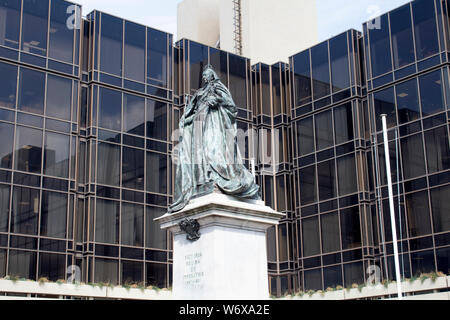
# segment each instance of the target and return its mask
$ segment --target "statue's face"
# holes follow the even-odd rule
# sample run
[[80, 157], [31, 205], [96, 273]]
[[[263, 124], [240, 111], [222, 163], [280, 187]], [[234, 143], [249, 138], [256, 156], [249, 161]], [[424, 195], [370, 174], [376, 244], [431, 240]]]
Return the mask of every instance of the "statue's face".
[[213, 71], [209, 69], [208, 69], [203, 72], [203, 74], [202, 79], [204, 83], [207, 83], [213, 80], [214, 78]]

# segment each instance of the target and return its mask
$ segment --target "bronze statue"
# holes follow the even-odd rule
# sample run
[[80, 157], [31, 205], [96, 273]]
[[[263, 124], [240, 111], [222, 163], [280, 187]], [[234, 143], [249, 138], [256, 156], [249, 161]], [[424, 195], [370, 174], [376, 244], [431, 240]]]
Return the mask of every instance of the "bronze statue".
[[203, 71], [203, 87], [196, 92], [187, 106], [179, 124], [180, 136], [180, 141], [174, 152], [178, 159], [176, 168], [174, 202], [169, 208], [169, 214], [182, 210], [192, 198], [208, 194], [218, 190], [222, 193], [240, 198], [261, 200], [259, 187], [255, 182], [253, 176], [244, 165], [241, 157], [236, 138], [237, 130], [236, 123], [237, 109], [230, 92], [220, 80], [209, 64]]

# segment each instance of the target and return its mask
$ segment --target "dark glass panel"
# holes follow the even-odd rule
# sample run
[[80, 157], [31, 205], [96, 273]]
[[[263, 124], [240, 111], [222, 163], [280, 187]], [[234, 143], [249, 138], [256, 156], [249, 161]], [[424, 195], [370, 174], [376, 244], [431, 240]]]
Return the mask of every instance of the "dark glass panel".
[[37, 252], [32, 252], [24, 251], [10, 250], [8, 260], [8, 273], [10, 276], [14, 276], [27, 279], [36, 280], [36, 266]]
[[423, 252], [411, 253], [411, 260], [412, 270], [413, 276], [417, 277], [424, 273], [436, 272], [435, 271], [435, 260], [433, 251], [421, 251]]
[[422, 134], [418, 134], [401, 139], [402, 158], [403, 168], [403, 175], [405, 180], [417, 177], [425, 174], [425, 162], [423, 148]]
[[[16, 102], [17, 77], [17, 67], [9, 64], [0, 63], [0, 73], [2, 76], [2, 84], [0, 87], [0, 107], [10, 108], [14, 109]], [[2, 12], [2, 8], [0, 6], [0, 17]], [[0, 31], [1, 33], [1, 26]]]
[[[449, 276], [450, 272], [450, 246], [449, 248], [445, 248], [436, 250], [436, 252], [437, 268], [438, 272], [442, 272]], [[1, 269], [1, 264], [0, 267]]]
[[246, 75], [247, 71], [246, 60], [242, 57], [237, 56], [229, 53], [229, 81], [230, 83], [229, 88], [235, 103], [239, 108], [247, 109], [247, 86]]
[[397, 100], [397, 104], [399, 119], [399, 123], [401, 124], [416, 120], [420, 117], [420, 109], [418, 97], [417, 80], [413, 79], [411, 80], [397, 85], [396, 90]]
[[70, 137], [66, 135], [59, 134], [48, 132], [46, 132], [45, 137], [44, 170], [44, 174], [57, 177], [68, 178], [69, 174], [69, 157]]
[[313, 120], [313, 116], [308, 118], [304, 119], [297, 122], [297, 145], [299, 154], [297, 155], [302, 156], [314, 152], [314, 135]]
[[341, 265], [337, 265], [339, 266], [334, 266], [326, 268], [323, 269], [324, 279], [324, 289], [331, 288], [335, 288], [338, 286], [342, 286], [343, 284], [342, 269]]
[[331, 71], [332, 79], [333, 93], [349, 87], [350, 85], [350, 75], [349, 60], [347, 38], [347, 32], [335, 37], [330, 40], [330, 55]]
[[144, 151], [132, 148], [124, 147], [123, 151], [122, 174], [122, 186], [128, 188], [142, 190], [144, 189]]
[[39, 253], [39, 270], [38, 279], [45, 277], [49, 280], [55, 282], [58, 280], [64, 280], [66, 275], [66, 256], [61, 254]]
[[278, 176], [277, 178], [276, 176], [276, 181], [277, 187], [276, 185], [277, 191], [277, 209], [279, 212], [287, 210], [286, 209], [286, 197], [289, 191], [290, 192], [291, 191], [286, 188], [285, 180], [285, 176]]
[[267, 206], [274, 208], [274, 194], [273, 181], [273, 177], [268, 175], [265, 175], [264, 178], [264, 193], [263, 198], [266, 203]]
[[135, 205], [124, 203], [122, 206], [121, 234], [121, 243], [124, 245], [136, 246], [143, 247], [144, 227], [144, 207], [140, 205]]
[[25, 127], [17, 126], [16, 131], [15, 154], [15, 161], [14, 168], [18, 170], [35, 173], [41, 173], [41, 165], [42, 161], [41, 157], [42, 153], [42, 131]]
[[[392, 140], [389, 144], [389, 153], [391, 168], [391, 178], [393, 183], [397, 182], [397, 160], [400, 167], [400, 155], [397, 159], [397, 153], [396, 146], [396, 142]], [[378, 147], [379, 169], [380, 181], [382, 185], [387, 185], [387, 176], [384, 144], [380, 144]]]
[[9, 213], [10, 193], [10, 187], [7, 185], [0, 185], [0, 232], [8, 232]]
[[315, 121], [316, 143], [316, 149], [317, 151], [328, 147], [333, 145], [333, 131], [332, 114], [331, 110], [324, 112], [319, 114], [315, 116]]
[[314, 291], [323, 289], [322, 280], [322, 274], [321, 269], [316, 269], [314, 270], [308, 270], [304, 272], [305, 281], [304, 288], [305, 286], [305, 291], [314, 290]]
[[374, 93], [374, 97], [375, 117], [376, 127], [377, 131], [382, 131], [382, 126], [381, 115], [386, 113], [387, 117], [387, 125], [389, 129], [397, 124], [395, 104], [394, 88], [392, 87], [387, 89]]
[[14, 125], [9, 124], [5, 123], [0, 123], [0, 136], [2, 140], [2, 143], [0, 143], [0, 168], [6, 168], [10, 169], [12, 165], [12, 158], [14, 142]]
[[168, 79], [167, 69], [168, 61], [168, 45], [167, 34], [163, 32], [154, 29], [148, 28], [147, 39], [147, 66], [148, 72], [147, 74], [148, 82], [156, 84], [160, 86], [167, 87]]
[[118, 285], [118, 270], [119, 268], [117, 260], [95, 258], [94, 275], [94, 283], [106, 283], [114, 285]]
[[152, 139], [165, 140], [167, 139], [167, 104], [158, 101], [147, 99], [147, 113], [146, 117], [147, 137]]
[[[270, 68], [268, 65], [262, 64], [260, 66], [261, 87], [261, 91], [262, 113], [265, 115], [270, 117], [272, 115], [271, 104], [270, 102], [271, 98], [271, 88], [270, 84], [271, 80], [270, 72]], [[269, 125], [270, 123], [270, 118], [269, 120]]]
[[330, 75], [328, 53], [328, 41], [316, 46], [311, 49], [312, 69], [313, 89], [314, 95], [314, 99], [318, 99], [322, 97], [326, 96], [330, 94]]
[[146, 207], [146, 233], [145, 246], [148, 248], [163, 249], [167, 249], [166, 231], [161, 229], [158, 223], [154, 221], [154, 219], [160, 217], [165, 214], [167, 210], [163, 208], [153, 207]]
[[295, 106], [300, 106], [311, 101], [312, 99], [311, 73], [310, 66], [310, 56], [309, 50], [298, 54], [294, 56], [294, 72], [295, 94], [296, 99]]
[[141, 262], [127, 261], [122, 261], [121, 263], [122, 275], [122, 284], [142, 284], [143, 282], [143, 263]]
[[123, 114], [124, 120], [123, 118], [124, 129], [127, 133], [144, 136], [145, 132], [145, 99], [141, 97], [128, 94], [124, 94]]
[[417, 0], [412, 3], [414, 24], [414, 29], [416, 44], [417, 59], [420, 60], [430, 56], [436, 53], [438, 53], [439, 49], [437, 28], [435, 12], [434, 1], [424, 0]]
[[326, 214], [321, 216], [321, 224], [322, 246], [322, 253], [327, 253], [341, 250], [340, 239], [339, 218], [337, 213], [332, 213], [330, 214]]
[[66, 238], [67, 205], [68, 197], [66, 194], [51, 192], [44, 191], [42, 195], [42, 207], [40, 227], [40, 231], [41, 235], [54, 238]]
[[155, 286], [159, 288], [163, 288], [166, 287], [167, 277], [167, 265], [165, 264], [150, 263], [146, 263], [146, 285], [149, 286]]
[[107, 200], [97, 199], [96, 203], [95, 238], [96, 242], [116, 244], [120, 243], [119, 242], [119, 221], [120, 217], [119, 202], [111, 201]]
[[441, 111], [445, 110], [444, 101], [444, 96], [442, 82], [441, 71], [439, 70], [419, 77], [420, 88], [420, 92], [422, 108], [422, 114], [424, 117], [435, 113]]
[[338, 175], [339, 195], [342, 196], [349, 194], [354, 193], [358, 191], [356, 167], [355, 154], [351, 154], [337, 159]]
[[[74, 4], [64, 1], [51, 1], [50, 26], [49, 53], [49, 57], [69, 63], [73, 63], [74, 29], [76, 26], [72, 27], [69, 22], [70, 13], [74, 11], [70, 8]], [[75, 22], [76, 25], [79, 22]]]
[[273, 106], [272, 104], [273, 111], [273, 115], [276, 116], [280, 114], [282, 110], [281, 101], [282, 88], [281, 81], [280, 69], [279, 64], [276, 64], [272, 66], [272, 88]]
[[407, 195], [406, 196], [406, 210], [408, 217], [408, 225], [409, 233], [410, 237], [413, 237], [430, 234], [431, 233], [430, 210], [429, 211], [428, 192], [426, 191], [416, 193]]
[[[220, 81], [227, 86], [228, 86], [228, 56], [227, 52], [221, 51], [217, 49], [213, 48], [209, 48], [210, 59], [210, 63], [219, 77]], [[242, 70], [244, 73], [244, 80], [245, 78], [245, 59], [244, 62], [244, 69]]]
[[353, 284], [360, 284], [364, 283], [364, 270], [363, 263], [361, 262], [356, 262], [358, 263], [354, 263], [346, 264], [344, 266], [344, 286], [347, 288], [352, 287]]
[[441, 232], [450, 231], [450, 200], [449, 202], [450, 196], [450, 185], [440, 188], [432, 189], [431, 192], [431, 201], [433, 217], [434, 227], [434, 232]]
[[23, 0], [23, 7], [22, 30], [22, 50], [29, 53], [46, 56], [47, 54], [47, 41], [48, 19], [48, 14], [49, 0]]
[[441, 127], [436, 129], [425, 132], [425, 140], [427, 157], [428, 173], [433, 173], [446, 170], [450, 168], [450, 160], [449, 139], [447, 127]]
[[[394, 213], [396, 218], [397, 238], [400, 239], [406, 238], [407, 234], [405, 206], [403, 200], [400, 205], [399, 202], [398, 197], [394, 197]], [[389, 199], [382, 200], [383, 219], [385, 238], [386, 242], [392, 241], [392, 234], [391, 221]], [[399, 209], [401, 214], [399, 214]], [[401, 219], [401, 224], [400, 222]]]
[[6, 266], [7, 250], [0, 249], [0, 277], [5, 277], [6, 273]]
[[125, 21], [125, 26], [124, 67], [124, 76], [127, 78], [143, 82], [145, 82], [145, 62], [146, 28], [143, 26], [127, 21]]
[[147, 181], [147, 185], [146, 189], [150, 192], [160, 193], [167, 194], [167, 157], [165, 154], [161, 154], [152, 152], [147, 152], [147, 169], [146, 173]]
[[98, 160], [97, 167], [98, 165], [97, 174], [97, 183], [102, 184], [114, 186], [120, 186], [120, 146], [110, 144], [106, 143], [98, 143]]
[[39, 206], [39, 190], [32, 189], [19, 187], [15, 187], [13, 193], [12, 213], [11, 222], [11, 232], [15, 233], [37, 235], [38, 224]]
[[369, 28], [371, 62], [372, 68], [372, 73], [373, 77], [381, 75], [387, 72], [392, 70], [391, 51], [390, 41], [389, 36], [389, 26], [388, 15], [386, 14], [380, 17], [380, 28]]
[[276, 251], [276, 231], [275, 233], [276, 226], [273, 226], [267, 229], [266, 238], [268, 261], [277, 261]]
[[288, 250], [287, 228], [287, 224], [280, 224], [278, 227], [278, 236], [279, 258], [278, 256], [279, 261], [289, 261]]
[[0, 21], [5, 22], [0, 25], [0, 45], [10, 47], [16, 49], [20, 48], [19, 47], [20, 17], [21, 13], [21, 0], [0, 0]]
[[72, 95], [72, 81], [69, 79], [55, 76], [51, 75], [48, 75], [47, 84], [47, 98], [46, 115], [48, 116], [57, 118], [65, 120], [70, 120], [71, 107]]
[[341, 222], [342, 244], [342, 250], [361, 247], [361, 237], [360, 216], [358, 207], [354, 207], [349, 209], [341, 210], [341, 216], [340, 214]]
[[123, 28], [123, 20], [106, 14], [102, 13], [101, 19], [100, 60], [100, 70], [117, 76], [122, 76], [122, 50]]
[[29, 69], [21, 68], [20, 72], [19, 89], [19, 94], [18, 109], [23, 111], [35, 113], [39, 114], [43, 114], [44, 108], [45, 84], [45, 74], [41, 72], [36, 71]]
[[410, 3], [391, 12], [390, 13], [391, 34], [392, 40], [392, 45], [394, 64], [394, 68], [397, 69], [407, 65], [413, 63], [415, 59], [413, 33], [412, 33], [411, 10]]
[[317, 216], [312, 218], [304, 219], [302, 221], [303, 250], [303, 256], [306, 257], [315, 255], [320, 254], [320, 241], [319, 224]]
[[122, 113], [121, 115], [122, 96], [121, 92], [104, 88], [100, 88], [99, 113], [99, 121], [98, 125], [103, 128], [121, 131], [121, 123]]
[[200, 88], [202, 84], [202, 75], [204, 67], [208, 64], [208, 47], [194, 42], [190, 42], [190, 48], [189, 46], [190, 54], [190, 79], [191, 93]]
[[335, 164], [334, 160], [330, 160], [317, 165], [318, 178], [319, 196], [320, 201], [326, 200], [337, 196], [336, 187], [336, 181]]
[[353, 115], [351, 102], [346, 104], [334, 109], [334, 119], [336, 135], [336, 144], [344, 143], [350, 140], [353, 140], [354, 136], [353, 127]]

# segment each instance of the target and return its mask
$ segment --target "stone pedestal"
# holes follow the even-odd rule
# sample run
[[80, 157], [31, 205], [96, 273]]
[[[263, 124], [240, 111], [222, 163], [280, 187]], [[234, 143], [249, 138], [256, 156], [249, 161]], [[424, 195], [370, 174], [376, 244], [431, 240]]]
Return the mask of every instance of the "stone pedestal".
[[[161, 224], [161, 228], [173, 232], [173, 299], [188, 300], [242, 299], [257, 300], [269, 298], [267, 266], [266, 235], [267, 228], [277, 224], [284, 215], [273, 210], [262, 202], [253, 200], [241, 201], [236, 198], [217, 193], [213, 193], [193, 200], [181, 211], [171, 215], [167, 214], [154, 220]], [[186, 219], [192, 219], [198, 221], [200, 238], [194, 241], [187, 239], [187, 233], [180, 228], [180, 222]]]

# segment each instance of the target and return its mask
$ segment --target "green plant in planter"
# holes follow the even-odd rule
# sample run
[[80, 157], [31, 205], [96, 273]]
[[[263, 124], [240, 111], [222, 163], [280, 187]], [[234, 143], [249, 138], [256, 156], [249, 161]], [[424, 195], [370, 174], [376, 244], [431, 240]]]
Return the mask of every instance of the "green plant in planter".
[[42, 277], [38, 279], [39, 284], [43, 285], [44, 284], [49, 282], [49, 279], [45, 277]]
[[55, 282], [59, 285], [61, 285], [65, 283], [65, 280], [63, 279], [59, 279]]
[[9, 280], [13, 282], [14, 283], [20, 280], [21, 279], [17, 276], [13, 275], [9, 275], [8, 277], [7, 275], [7, 280]]
[[336, 285], [336, 290], [343, 290], [344, 289], [343, 286], [339, 285], [337, 287]]
[[423, 284], [426, 280], [430, 278], [428, 274], [422, 274], [420, 277], [421, 283]]
[[314, 290], [311, 290], [307, 291], [307, 293], [310, 297], [316, 293]]
[[300, 291], [296, 293], [296, 296], [302, 297], [305, 293], [304, 291]]
[[385, 288], [389, 288], [388, 287], [390, 283], [390, 281], [385, 279], [381, 282]]
[[362, 290], [365, 286], [365, 284], [362, 284], [358, 285], [358, 291], [361, 292], [362, 292]]

